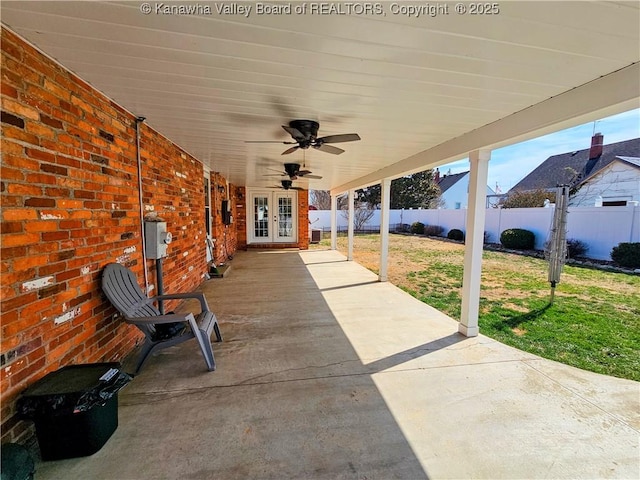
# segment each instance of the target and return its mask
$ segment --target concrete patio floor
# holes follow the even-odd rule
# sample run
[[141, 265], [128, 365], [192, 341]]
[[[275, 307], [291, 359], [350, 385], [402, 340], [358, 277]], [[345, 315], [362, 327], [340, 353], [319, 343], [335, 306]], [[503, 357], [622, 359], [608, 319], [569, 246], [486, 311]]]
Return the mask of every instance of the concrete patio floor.
[[91, 457], [38, 463], [35, 479], [269, 479], [640, 478], [640, 383], [587, 372], [527, 354], [484, 337], [466, 338], [457, 333], [457, 322], [387, 283], [378, 283], [376, 275], [334, 251], [255, 250], [236, 254], [226, 278], [207, 281], [202, 288], [219, 320], [225, 342], [214, 345], [218, 370], [208, 372], [194, 340], [165, 350], [151, 358], [141, 373], [119, 394], [119, 427], [103, 448]]

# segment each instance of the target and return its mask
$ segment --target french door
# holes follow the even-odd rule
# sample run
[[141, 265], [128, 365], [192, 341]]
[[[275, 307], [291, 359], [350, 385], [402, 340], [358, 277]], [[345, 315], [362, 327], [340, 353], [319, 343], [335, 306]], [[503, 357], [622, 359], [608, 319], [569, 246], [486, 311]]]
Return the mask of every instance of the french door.
[[278, 192], [267, 190], [257, 190], [250, 193], [250, 202], [248, 206], [248, 220], [247, 225], [249, 243], [297, 243], [297, 192]]

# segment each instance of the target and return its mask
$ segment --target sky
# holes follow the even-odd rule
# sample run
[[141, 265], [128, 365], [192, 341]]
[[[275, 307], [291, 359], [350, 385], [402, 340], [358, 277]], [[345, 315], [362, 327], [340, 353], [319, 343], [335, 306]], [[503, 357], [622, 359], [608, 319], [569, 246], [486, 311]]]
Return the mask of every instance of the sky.
[[[602, 133], [604, 137], [604, 145], [640, 137], [640, 108], [547, 135], [492, 151], [488, 174], [488, 186], [495, 190], [498, 184], [501, 193], [505, 193], [549, 157], [553, 155], [589, 148], [591, 144], [591, 138], [594, 133]], [[438, 167], [442, 175], [449, 172], [453, 174], [468, 171], [469, 167], [468, 158]], [[512, 160], [518, 158], [517, 162]]]

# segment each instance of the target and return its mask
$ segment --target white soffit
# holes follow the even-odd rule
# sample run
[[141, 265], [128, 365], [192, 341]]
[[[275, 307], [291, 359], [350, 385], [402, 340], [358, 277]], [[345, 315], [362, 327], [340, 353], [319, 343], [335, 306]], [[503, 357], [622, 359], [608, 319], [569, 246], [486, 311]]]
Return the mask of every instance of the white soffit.
[[[305, 14], [257, 15], [254, 2], [197, 2], [201, 7], [210, 6], [211, 14], [192, 15], [142, 14], [140, 2], [2, 2], [0, 6], [3, 23], [136, 115], [146, 116], [148, 124], [237, 185], [271, 186], [270, 169], [281, 170], [283, 162], [306, 162], [306, 167], [324, 178], [310, 183], [310, 188], [344, 190], [437, 164], [471, 149], [500, 145], [638, 106], [640, 29], [639, 2], [499, 2], [499, 13], [491, 15], [456, 15], [453, 3], [437, 3], [450, 6], [448, 14], [414, 17], [391, 13], [391, 2], [383, 2], [381, 15]], [[363, 141], [338, 145], [347, 151], [339, 157], [312, 149], [281, 157], [285, 144], [246, 144], [245, 140], [292, 140], [280, 126], [295, 118], [320, 121], [319, 135], [358, 132]], [[217, 13], [217, 7], [243, 4], [254, 7], [250, 16]], [[153, 9], [161, 2], [149, 2]]]

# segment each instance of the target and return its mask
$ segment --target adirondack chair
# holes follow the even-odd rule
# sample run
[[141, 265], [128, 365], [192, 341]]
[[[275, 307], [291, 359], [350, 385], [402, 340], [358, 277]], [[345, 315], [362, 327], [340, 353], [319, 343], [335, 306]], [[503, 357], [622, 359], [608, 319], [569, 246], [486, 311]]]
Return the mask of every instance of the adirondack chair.
[[[125, 321], [137, 326], [145, 335], [145, 341], [134, 373], [138, 373], [148, 357], [157, 350], [175, 345], [195, 337], [203, 354], [208, 370], [212, 372], [216, 368], [211, 339], [211, 334], [214, 330], [218, 342], [223, 341], [215, 314], [211, 312], [203, 293], [199, 292], [189, 293], [165, 294], [150, 298], [144, 295], [133, 272], [120, 264], [112, 263], [105, 267], [102, 276], [102, 289], [106, 296], [115, 308], [124, 316]], [[154, 303], [160, 300], [182, 299], [195, 298], [199, 300], [201, 308], [201, 313], [195, 315], [191, 313], [175, 313], [161, 314]], [[163, 326], [179, 326], [168, 333], [161, 331]]]

